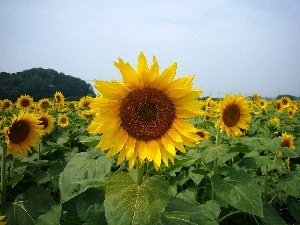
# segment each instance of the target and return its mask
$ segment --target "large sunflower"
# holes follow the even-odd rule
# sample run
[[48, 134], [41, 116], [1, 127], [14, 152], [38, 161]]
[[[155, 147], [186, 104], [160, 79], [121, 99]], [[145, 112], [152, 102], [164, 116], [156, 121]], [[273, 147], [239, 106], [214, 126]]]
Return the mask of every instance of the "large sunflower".
[[33, 105], [33, 98], [31, 96], [27, 95], [22, 95], [17, 99], [16, 106], [21, 109], [26, 110], [30, 109]]
[[24, 156], [26, 156], [28, 152], [31, 152], [31, 147], [36, 147], [38, 142], [43, 134], [42, 125], [39, 125], [40, 122], [35, 114], [31, 114], [27, 112], [21, 111], [18, 116], [14, 115], [13, 119], [9, 127], [4, 128], [5, 136], [5, 141], [7, 144], [7, 154], [13, 154], [13, 157], [17, 157], [18, 153]]
[[283, 133], [281, 137], [282, 140], [281, 147], [287, 147], [293, 150], [295, 150], [296, 147], [294, 145], [294, 136], [292, 135], [286, 134], [288, 133]]
[[173, 80], [176, 72], [177, 64], [175, 63], [171, 65], [160, 74], [158, 62], [153, 56], [153, 65], [149, 68], [144, 54], [141, 52], [138, 58], [137, 70], [134, 70], [129, 63], [125, 63], [122, 59], [114, 63], [121, 73], [123, 77], [123, 82], [111, 82], [95, 80], [95, 86], [101, 94], [101, 98], [95, 98], [93, 102], [90, 106], [92, 110], [96, 115], [88, 129], [91, 133], [98, 134], [103, 134], [101, 139], [97, 147], [103, 150], [108, 150], [107, 158], [119, 153], [118, 165], [124, 160], [129, 160], [129, 168], [132, 169], [137, 157], [142, 164], [147, 160], [152, 161], [156, 169], [160, 166], [162, 160], [167, 166], [169, 158], [174, 164], [174, 158], [176, 154], [176, 148], [185, 153], [184, 145], [193, 146], [193, 142], [197, 142], [200, 137], [196, 134], [197, 130], [193, 125], [183, 118], [195, 117], [201, 113], [200, 107], [200, 103], [196, 98], [202, 94], [200, 90], [192, 89], [193, 76], [188, 76]]
[[228, 136], [232, 135], [233, 136], [241, 136], [245, 130], [248, 130], [251, 119], [250, 111], [251, 113], [251, 111], [249, 107], [248, 108], [248, 103], [244, 96], [236, 94], [237, 95], [231, 96], [227, 94], [222, 102], [220, 102], [220, 116], [216, 122], [216, 126], [220, 126], [221, 132], [225, 131]]

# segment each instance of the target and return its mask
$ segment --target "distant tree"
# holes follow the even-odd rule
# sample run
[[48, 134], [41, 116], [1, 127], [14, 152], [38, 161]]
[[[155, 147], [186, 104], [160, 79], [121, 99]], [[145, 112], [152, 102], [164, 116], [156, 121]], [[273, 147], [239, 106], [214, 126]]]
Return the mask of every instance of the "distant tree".
[[279, 99], [283, 97], [287, 97], [291, 99], [292, 100], [296, 100], [300, 98], [292, 95], [287, 95], [289, 94], [285, 95], [278, 95], [276, 99]]
[[71, 100], [78, 100], [82, 97], [88, 95], [95, 96], [92, 86], [79, 78], [74, 77], [70, 75], [66, 75], [63, 73], [59, 73], [53, 69], [33, 68], [32, 69], [21, 71], [23, 72], [12, 73], [12, 74], [5, 72], [0, 72], [0, 99], [9, 99], [14, 102], [19, 97], [24, 94], [30, 95], [36, 101], [37, 101], [43, 98], [52, 98], [55, 92], [58, 91], [62, 92], [66, 99]]

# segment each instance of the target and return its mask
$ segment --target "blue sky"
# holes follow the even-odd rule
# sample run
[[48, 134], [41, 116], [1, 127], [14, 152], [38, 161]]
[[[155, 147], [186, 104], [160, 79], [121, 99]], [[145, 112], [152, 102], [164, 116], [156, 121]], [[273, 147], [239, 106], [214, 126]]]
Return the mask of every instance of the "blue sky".
[[135, 67], [140, 50], [144, 52], [150, 65], [153, 54], [158, 58], [161, 71], [176, 60], [178, 64], [177, 77], [188, 75], [195, 75], [194, 87], [204, 90], [203, 96], [211, 95], [215, 97], [222, 97], [227, 93], [241, 93], [248, 95], [258, 92], [262, 96], [274, 97], [280, 94], [300, 95], [300, 0], [275, 0], [207, 1], [197, 0], [193, 1], [165, 0], [140, 1], [118, 0], [107, 1], [97, 0], [76, 1], [50, 0], [41, 1], [35, 0], [2, 0], [0, 4], [0, 71], [12, 73], [36, 67], [51, 68], [57, 71], [83, 79], [92, 84], [94, 79], [109, 80], [120, 80], [121, 76], [118, 70], [112, 63], [120, 57]]

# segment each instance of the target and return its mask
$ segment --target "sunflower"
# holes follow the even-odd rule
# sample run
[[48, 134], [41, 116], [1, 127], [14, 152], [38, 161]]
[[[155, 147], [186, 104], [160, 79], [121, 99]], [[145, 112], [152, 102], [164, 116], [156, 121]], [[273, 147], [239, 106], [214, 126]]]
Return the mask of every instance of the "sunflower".
[[293, 150], [295, 150], [296, 147], [294, 145], [294, 136], [292, 135], [286, 134], [288, 133], [283, 133], [281, 137], [282, 140], [281, 147], [287, 147]]
[[79, 107], [84, 109], [88, 109], [91, 107], [89, 107], [93, 100], [94, 99], [90, 96], [84, 96], [86, 97], [82, 97], [79, 102]]
[[173, 164], [176, 153], [176, 148], [185, 153], [186, 151], [184, 145], [191, 146], [199, 140], [199, 136], [196, 134], [197, 130], [193, 125], [182, 118], [191, 118], [201, 114], [200, 103], [197, 99], [202, 92], [192, 88], [193, 75], [173, 80], [176, 72], [177, 64], [175, 63], [171, 65], [160, 74], [158, 62], [154, 55], [153, 60], [153, 65], [149, 68], [144, 54], [141, 52], [138, 58], [137, 70], [134, 70], [129, 63], [125, 63], [121, 58], [113, 64], [120, 70], [123, 77], [123, 82], [112, 81], [112, 82], [95, 80], [95, 87], [101, 94], [102, 98], [95, 98], [93, 102], [90, 106], [93, 112], [98, 112], [88, 128], [88, 131], [94, 134], [103, 134], [101, 139], [97, 147], [104, 151], [108, 150], [107, 158], [119, 153], [119, 158], [117, 163], [120, 164], [125, 160], [129, 160], [129, 170], [134, 166], [137, 157], [142, 164], [147, 160], [153, 162], [156, 169], [160, 167], [162, 160], [167, 167], [169, 159]]
[[276, 108], [277, 112], [281, 113], [283, 110], [283, 104], [281, 100], [277, 100], [276, 103]]
[[220, 116], [216, 122], [216, 126], [220, 126], [221, 132], [225, 131], [228, 136], [232, 135], [233, 136], [241, 136], [245, 130], [248, 130], [251, 119], [250, 111], [251, 113], [251, 111], [246, 100], [244, 96], [236, 94], [237, 95], [231, 96], [227, 94], [222, 102], [220, 102]]
[[21, 111], [17, 117], [15, 114], [9, 127], [4, 127], [5, 137], [5, 141], [7, 144], [7, 154], [13, 154], [13, 157], [17, 157], [18, 153], [24, 156], [26, 156], [28, 152], [31, 152], [31, 147], [36, 147], [38, 142], [43, 134], [42, 125], [39, 125], [40, 122], [35, 114], [32, 114], [27, 112]]
[[52, 108], [52, 102], [47, 98], [42, 98], [44, 99], [40, 99], [38, 103], [38, 109], [43, 112], [47, 112], [48, 110]]
[[69, 122], [68, 116], [65, 114], [63, 114], [59, 116], [58, 121], [58, 125], [62, 127], [64, 127], [68, 126]]
[[260, 108], [265, 109], [267, 108], [268, 102], [264, 99], [259, 99], [258, 104]]
[[291, 99], [290, 98], [285, 96], [286, 97], [282, 97], [280, 100], [283, 106], [284, 107], [288, 107], [291, 101]]
[[207, 130], [203, 129], [198, 129], [196, 133], [200, 138], [199, 141], [200, 142], [204, 140], [208, 140], [209, 138], [209, 132]]
[[253, 101], [258, 101], [259, 98], [259, 94], [258, 93], [254, 93], [252, 97]]
[[49, 134], [53, 130], [54, 124], [53, 126], [54, 122], [53, 117], [47, 114], [48, 113], [43, 113], [39, 118], [40, 124], [43, 125], [43, 130], [45, 134]]
[[2, 102], [2, 109], [4, 110], [8, 110], [12, 108], [13, 107], [13, 103], [9, 100], [8, 99], [4, 99]]
[[6, 225], [7, 223], [8, 222], [4, 222], [5, 216], [2, 216], [0, 213], [0, 225]]
[[26, 110], [30, 109], [33, 105], [33, 98], [28, 95], [22, 95], [17, 99], [16, 106], [16, 107], [21, 109]]
[[54, 102], [59, 105], [64, 105], [65, 101], [64, 95], [60, 92], [56, 91], [56, 93], [54, 95]]
[[274, 130], [278, 130], [281, 125], [280, 119], [277, 117], [275, 116], [268, 121], [267, 126], [270, 128], [268, 129]]

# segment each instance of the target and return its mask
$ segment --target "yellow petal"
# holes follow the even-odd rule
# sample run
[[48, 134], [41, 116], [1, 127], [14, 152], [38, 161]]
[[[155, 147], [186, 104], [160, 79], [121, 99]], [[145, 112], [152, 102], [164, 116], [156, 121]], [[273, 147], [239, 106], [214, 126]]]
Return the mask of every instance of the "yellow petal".
[[175, 76], [177, 67], [177, 63], [175, 62], [163, 71], [161, 75], [158, 77], [156, 87], [157, 89], [164, 90], [173, 80]]
[[148, 147], [148, 151], [150, 152], [151, 157], [155, 164], [159, 167], [161, 164], [161, 154], [160, 149], [158, 143], [154, 140], [152, 140], [147, 142]]
[[146, 142], [144, 141], [139, 141], [137, 144], [137, 146], [138, 156], [141, 162], [144, 162], [145, 158], [148, 158], [148, 147]]
[[105, 81], [95, 80], [95, 88], [106, 98], [116, 100], [120, 100], [124, 98], [129, 91], [128, 88], [120, 83], [114, 82], [109, 82]]
[[171, 138], [169, 138], [165, 135], [161, 137], [161, 142], [164, 147], [166, 150], [167, 151], [172, 155], [174, 156], [176, 155], [176, 151], [174, 145], [172, 145], [172, 143], [170, 139]]
[[133, 138], [128, 135], [128, 139], [125, 147], [126, 149], [126, 158], [131, 158], [135, 150], [136, 141], [137, 140]]
[[136, 88], [140, 87], [140, 80], [138, 75], [134, 69], [133, 69], [129, 63], [127, 63], [125, 64], [123, 60], [120, 58], [119, 57], [119, 62], [114, 62], [114, 64], [120, 71], [122, 75], [124, 82], [130, 87]]

